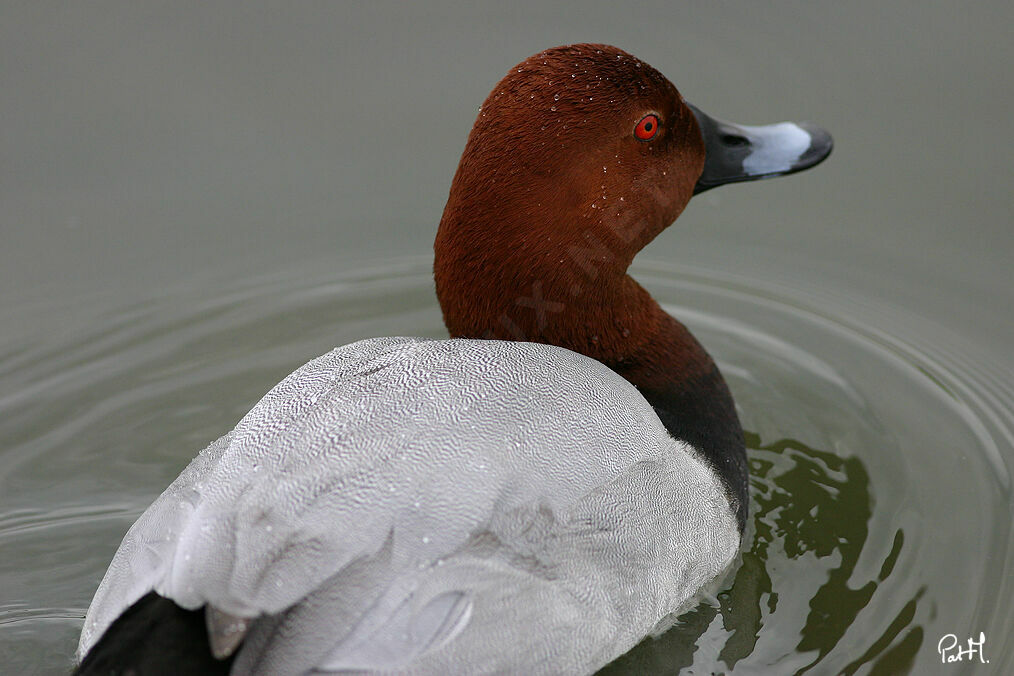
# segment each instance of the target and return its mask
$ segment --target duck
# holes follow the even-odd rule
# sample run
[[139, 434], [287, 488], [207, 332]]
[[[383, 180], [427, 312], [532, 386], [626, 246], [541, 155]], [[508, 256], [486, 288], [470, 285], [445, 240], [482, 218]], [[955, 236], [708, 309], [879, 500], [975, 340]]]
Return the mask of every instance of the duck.
[[449, 338], [384, 337], [361, 340], [314, 358], [278, 383], [229, 432], [206, 447], [125, 534], [87, 612], [76, 655], [78, 674], [146, 674], [473, 673], [582, 674], [594, 672], [666, 626], [734, 566], [748, 518], [748, 468], [743, 434], [732, 395], [715, 361], [691, 333], [627, 273], [634, 256], [677, 219], [694, 195], [725, 184], [792, 174], [822, 162], [834, 145], [826, 130], [802, 122], [747, 127], [722, 121], [689, 104], [662, 73], [618, 47], [576, 43], [539, 52], [511, 68], [482, 103], [454, 176], [434, 244], [434, 283]]

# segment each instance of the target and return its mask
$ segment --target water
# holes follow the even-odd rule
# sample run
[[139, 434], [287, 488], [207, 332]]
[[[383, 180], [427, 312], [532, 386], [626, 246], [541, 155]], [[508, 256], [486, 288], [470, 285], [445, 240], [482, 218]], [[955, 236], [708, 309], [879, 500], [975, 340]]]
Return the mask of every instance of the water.
[[211, 296], [198, 286], [95, 317], [95, 329], [47, 344], [28, 346], [1, 359], [2, 387], [0, 435], [6, 441], [0, 481], [4, 487], [0, 521], [0, 575], [4, 591], [0, 604], [0, 661], [6, 673], [51, 673], [67, 671], [88, 602], [125, 530], [195, 454], [219, 432], [227, 431], [275, 383], [310, 357], [365, 336], [401, 334], [408, 325], [421, 335], [440, 336], [442, 327], [426, 265], [388, 262], [380, 268], [336, 276], [328, 267], [250, 279]]
[[866, 324], [879, 308], [854, 308], [832, 298], [770, 287], [714, 273], [650, 266], [645, 281], [714, 351], [735, 395], [747, 433], [752, 480], [751, 522], [739, 567], [716, 600], [704, 602], [661, 639], [647, 641], [609, 670], [668, 673], [685, 664], [693, 674], [734, 667], [736, 673], [932, 673], [938, 666], [936, 642], [956, 626], [992, 627], [994, 657], [1010, 649], [1008, 603], [1014, 554], [1010, 540], [1011, 479], [1008, 468], [1014, 424], [1010, 392], [992, 375], [908, 341], [926, 335], [927, 327], [911, 317], [901, 317], [906, 336], [891, 335]]
[[[609, 673], [672, 672], [682, 664], [699, 673], [735, 666], [737, 673], [856, 672], [862, 664], [884, 673], [936, 664], [936, 638], [961, 627], [989, 627], [995, 657], [1007, 649], [1005, 596], [1014, 567], [1009, 531], [1011, 429], [1010, 399], [987, 373], [975, 375], [967, 363], [959, 373], [947, 361], [892, 334], [866, 329], [859, 309], [697, 268], [639, 262], [634, 272], [672, 314], [682, 317], [716, 357], [734, 393], [748, 436], [752, 477], [752, 515], [741, 560], [721, 593], [681, 618], [677, 626], [659, 639], [650, 639], [608, 669]], [[360, 337], [405, 333], [439, 338], [444, 332], [431, 286], [428, 259], [395, 260], [338, 275], [327, 267], [254, 278], [213, 293], [191, 287], [95, 319], [101, 329], [4, 357], [3, 437], [9, 440], [1, 475], [5, 489], [0, 529], [0, 574], [8, 591], [0, 607], [0, 658], [15, 673], [66, 669], [91, 595], [126, 528], [199, 449], [233, 425], [272, 384], [310, 357]], [[980, 580], [977, 594], [951, 580]]]
[[[65, 673], [89, 599], [125, 529], [199, 449], [228, 429], [283, 375], [333, 346], [376, 335], [444, 336], [429, 274], [430, 248], [449, 183], [478, 105], [501, 75], [526, 56], [551, 45], [594, 39], [618, 45], [655, 65], [705, 112], [745, 124], [806, 119], [831, 129], [837, 148], [826, 164], [798, 176], [716, 190], [695, 198], [676, 226], [659, 236], [636, 261], [634, 275], [693, 330], [718, 360], [734, 392], [750, 445], [752, 515], [741, 560], [719, 592], [686, 615], [665, 636], [647, 641], [607, 671], [685, 673], [1014, 673], [1014, 573], [1010, 471], [1014, 464], [1014, 281], [1009, 139], [1014, 137], [1011, 26], [1014, 3], [818, 2], [802, 5], [649, 3], [588, 5], [580, 12], [536, 2], [506, 8], [332, 3], [281, 9], [249, 3], [182, 12], [172, 5], [7, 3], [0, 11], [0, 377], [0, 673]], [[936, 644], [949, 632], [962, 641], [983, 631], [988, 664], [940, 664]]]

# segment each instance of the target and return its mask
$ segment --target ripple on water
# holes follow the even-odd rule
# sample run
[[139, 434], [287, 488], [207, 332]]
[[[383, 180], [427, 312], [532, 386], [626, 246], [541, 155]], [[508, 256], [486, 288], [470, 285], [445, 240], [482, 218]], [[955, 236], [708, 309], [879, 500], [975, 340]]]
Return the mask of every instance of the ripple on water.
[[[672, 313], [684, 320], [718, 360], [734, 392], [747, 435], [751, 473], [751, 516], [743, 551], [720, 593], [682, 615], [671, 630], [640, 645], [604, 671], [673, 673], [683, 666], [698, 674], [735, 668], [736, 673], [889, 673], [936, 664], [936, 642], [942, 634], [985, 631], [995, 667], [1011, 650], [1011, 577], [1009, 464], [1014, 456], [1011, 378], [941, 329], [904, 317], [897, 309], [750, 282], [701, 270], [640, 264], [634, 273]], [[87, 604], [117, 544], [130, 523], [204, 445], [229, 429], [276, 381], [310, 358], [352, 340], [378, 335], [444, 335], [427, 262], [415, 258], [339, 275], [326, 268], [252, 279], [209, 295], [206, 288], [187, 289], [97, 317], [86, 328], [47, 343], [13, 346], [0, 355], [0, 439], [0, 578], [18, 591], [0, 605], [0, 661], [24, 669], [66, 669]]]
[[702, 602], [659, 639], [649, 639], [605, 670], [611, 674], [637, 670], [672, 672], [682, 666], [703, 674], [735, 667], [736, 673], [925, 673], [939, 662], [935, 644], [943, 634], [987, 632], [993, 665], [1010, 658], [1011, 551], [1009, 463], [1014, 457], [1007, 373], [984, 378], [969, 346], [952, 347], [953, 336], [899, 312], [783, 288], [763, 287], [730, 276], [684, 269], [674, 271], [647, 265], [639, 277], [675, 316], [682, 317], [719, 361], [730, 382], [746, 429], [751, 473], [751, 516], [741, 560], [716, 600]]

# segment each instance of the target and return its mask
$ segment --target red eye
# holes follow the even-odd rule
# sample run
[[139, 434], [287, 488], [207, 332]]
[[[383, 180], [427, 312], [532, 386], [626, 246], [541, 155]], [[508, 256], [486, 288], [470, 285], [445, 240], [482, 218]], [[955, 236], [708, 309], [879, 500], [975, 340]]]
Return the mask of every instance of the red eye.
[[645, 141], [651, 140], [656, 135], [659, 128], [659, 118], [653, 114], [647, 114], [636, 126], [634, 132], [635, 136], [640, 140]]

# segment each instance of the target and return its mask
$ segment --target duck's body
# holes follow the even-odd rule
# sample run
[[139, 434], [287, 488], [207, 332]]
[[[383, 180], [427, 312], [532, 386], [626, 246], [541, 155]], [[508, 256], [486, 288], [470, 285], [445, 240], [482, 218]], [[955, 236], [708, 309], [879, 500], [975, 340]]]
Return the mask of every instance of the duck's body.
[[237, 617], [261, 617], [247, 633], [234, 673], [299, 674], [312, 670], [407, 670], [420, 673], [454, 673], [465, 665], [485, 673], [584, 673], [623, 653], [727, 566], [738, 551], [736, 516], [714, 471], [691, 447], [672, 438], [637, 389], [595, 360], [555, 346], [516, 342], [385, 338], [354, 343], [313, 360], [278, 384], [233, 430], [206, 449], [130, 530], [93, 602], [81, 643], [82, 654], [131, 603], [152, 589], [187, 608], [212, 607]]
[[819, 162], [830, 150], [829, 135], [788, 123], [769, 128], [742, 128], [718, 122], [689, 107], [663, 75], [620, 50], [602, 45], [577, 45], [544, 51], [512, 69], [483, 105], [455, 176], [436, 242], [435, 286], [453, 340], [373, 339], [346, 346], [310, 362], [281, 382], [229, 433], [208, 447], [130, 529], [92, 603], [79, 646], [82, 673], [176, 673], [171, 659], [198, 657], [205, 673], [264, 674], [358, 671], [413, 673], [587, 673], [625, 652], [724, 570], [735, 557], [747, 517], [747, 473], [743, 437], [731, 395], [714, 361], [684, 326], [671, 317], [625, 272], [635, 254], [679, 215], [693, 193], [724, 183], [797, 171]]

